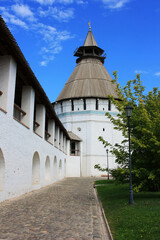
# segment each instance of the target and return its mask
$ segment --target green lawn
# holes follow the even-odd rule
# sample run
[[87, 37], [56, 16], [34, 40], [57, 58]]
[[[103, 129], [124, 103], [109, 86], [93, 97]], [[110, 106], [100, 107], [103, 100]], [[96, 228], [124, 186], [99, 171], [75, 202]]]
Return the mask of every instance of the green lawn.
[[[96, 181], [95, 184], [100, 186], [96, 187], [98, 192], [99, 198], [101, 201], [108, 221], [113, 235], [114, 240], [138, 240], [142, 239], [147, 240], [160, 240], [160, 192], [156, 193], [152, 192], [148, 192], [134, 193], [134, 205], [128, 205], [129, 197], [129, 186], [125, 184], [124, 185], [120, 184], [115, 184], [115, 182], [110, 180], [103, 180], [101, 181]], [[100, 184], [104, 184], [101, 187]]]

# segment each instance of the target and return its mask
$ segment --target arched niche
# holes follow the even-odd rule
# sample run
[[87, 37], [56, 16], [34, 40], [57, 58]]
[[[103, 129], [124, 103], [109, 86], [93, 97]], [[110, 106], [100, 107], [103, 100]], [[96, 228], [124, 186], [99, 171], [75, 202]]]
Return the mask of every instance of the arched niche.
[[37, 185], [40, 184], [40, 158], [38, 152], [35, 152], [33, 157], [32, 164], [32, 183], [33, 185]]
[[45, 164], [45, 179], [46, 181], [50, 181], [51, 179], [50, 166], [50, 160], [49, 156], [47, 156]]
[[64, 177], [66, 177], [66, 159], [64, 159]]
[[0, 191], [3, 191], [5, 182], [5, 162], [2, 150], [0, 148]]
[[55, 181], [57, 178], [57, 157], [55, 155], [53, 165], [53, 177]]
[[60, 160], [59, 163], [59, 177], [62, 177], [62, 160]]

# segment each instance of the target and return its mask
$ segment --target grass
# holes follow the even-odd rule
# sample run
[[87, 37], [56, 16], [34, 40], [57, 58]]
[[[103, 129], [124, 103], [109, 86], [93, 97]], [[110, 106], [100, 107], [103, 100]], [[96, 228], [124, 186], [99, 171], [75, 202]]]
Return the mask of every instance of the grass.
[[[101, 181], [96, 181], [95, 184], [100, 186], [96, 187], [98, 192], [99, 198], [101, 201], [108, 221], [113, 235], [114, 240], [141, 240], [139, 239], [148, 240], [160, 240], [160, 192], [154, 193], [156, 192], [146, 192], [134, 193], [134, 205], [128, 205], [129, 197], [129, 189], [128, 185], [124, 184], [117, 184], [112, 180], [103, 180]], [[100, 184], [104, 184], [101, 187]]]

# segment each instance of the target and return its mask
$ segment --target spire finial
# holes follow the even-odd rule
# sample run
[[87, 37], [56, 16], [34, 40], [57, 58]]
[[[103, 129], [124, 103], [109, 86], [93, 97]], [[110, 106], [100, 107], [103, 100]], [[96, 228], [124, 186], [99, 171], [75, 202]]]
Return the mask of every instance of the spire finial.
[[91, 32], [91, 22], [90, 20], [88, 24], [89, 25], [89, 29]]

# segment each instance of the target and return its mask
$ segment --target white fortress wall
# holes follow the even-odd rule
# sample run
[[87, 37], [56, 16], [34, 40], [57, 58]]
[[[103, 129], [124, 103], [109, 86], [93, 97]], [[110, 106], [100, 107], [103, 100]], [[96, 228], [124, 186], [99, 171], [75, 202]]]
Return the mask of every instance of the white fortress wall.
[[[22, 97], [16, 96], [16, 86], [17, 76], [16, 70], [17, 68], [15, 62], [11, 56], [4, 56], [0, 58], [0, 92], [1, 90], [0, 99], [0, 125], [1, 129], [0, 140], [0, 201], [14, 197], [35, 189], [37, 189], [58, 180], [62, 179], [66, 176], [67, 152], [67, 144], [68, 140], [63, 132], [53, 119], [47, 119], [46, 114], [48, 110], [43, 104], [39, 104], [35, 99], [35, 90], [30, 86], [22, 86]], [[16, 97], [21, 98], [21, 105], [17, 106], [15, 102]], [[55, 128], [61, 134], [55, 136]], [[55, 146], [54, 145], [56, 137], [59, 145]], [[48, 126], [46, 124], [48, 120]]]

